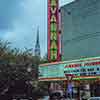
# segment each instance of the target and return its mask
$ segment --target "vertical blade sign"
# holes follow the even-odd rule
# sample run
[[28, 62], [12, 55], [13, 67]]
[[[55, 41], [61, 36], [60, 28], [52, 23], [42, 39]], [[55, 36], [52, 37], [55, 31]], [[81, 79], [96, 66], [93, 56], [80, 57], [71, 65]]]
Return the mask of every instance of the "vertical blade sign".
[[60, 51], [59, 48], [60, 50], [59, 45], [59, 17], [58, 2], [60, 0], [48, 0], [48, 59], [50, 62], [59, 61], [60, 59]]

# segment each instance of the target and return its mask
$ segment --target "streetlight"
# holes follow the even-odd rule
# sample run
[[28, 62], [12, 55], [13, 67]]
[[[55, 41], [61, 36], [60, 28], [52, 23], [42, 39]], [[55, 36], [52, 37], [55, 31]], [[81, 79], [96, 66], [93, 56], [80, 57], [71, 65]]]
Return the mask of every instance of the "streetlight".
[[27, 69], [27, 72], [31, 72], [32, 70], [31, 66], [30, 68], [29, 66]]
[[[28, 88], [28, 94], [30, 97], [31, 93], [31, 89], [30, 85], [32, 84], [30, 84], [31, 82], [29, 78], [27, 82]], [[27, 68], [27, 72], [30, 73], [32, 72], [32, 68], [30, 66]]]

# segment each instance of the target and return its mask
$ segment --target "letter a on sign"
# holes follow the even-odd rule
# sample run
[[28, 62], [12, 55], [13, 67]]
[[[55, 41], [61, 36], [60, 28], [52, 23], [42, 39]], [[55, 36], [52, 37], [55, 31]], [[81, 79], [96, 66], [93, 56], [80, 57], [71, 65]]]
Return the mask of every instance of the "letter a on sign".
[[51, 22], [56, 22], [56, 18], [55, 15], [52, 15], [51, 18]]

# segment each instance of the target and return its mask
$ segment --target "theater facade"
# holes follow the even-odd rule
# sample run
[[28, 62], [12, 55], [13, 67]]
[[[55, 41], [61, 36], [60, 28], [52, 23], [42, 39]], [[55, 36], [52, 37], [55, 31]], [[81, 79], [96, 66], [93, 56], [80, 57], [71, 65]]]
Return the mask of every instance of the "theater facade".
[[92, 96], [100, 96], [100, 91], [99, 93], [100, 87], [100, 47], [99, 49], [100, 37], [100, 0], [75, 0], [72, 2], [63, 6], [59, 9], [59, 5], [58, 0], [48, 0], [48, 61], [51, 63], [41, 64], [39, 66], [39, 75], [38, 80], [41, 81], [47, 81], [56, 83], [61, 82], [63, 83], [62, 86], [65, 93], [68, 88], [68, 79], [65, 77], [72, 75], [71, 87], [74, 88], [70, 91], [72, 92], [72, 97], [76, 100], [83, 98], [87, 99]]
[[[65, 61], [61, 62], [56, 62], [52, 63], [42, 64], [39, 66], [39, 81], [48, 81], [52, 82], [53, 81], [62, 81], [65, 85], [66, 83], [65, 88], [67, 88], [67, 83], [68, 85], [67, 79], [65, 75], [65, 74], [69, 75], [73, 75], [72, 81], [73, 85], [73, 91], [75, 91], [75, 93], [72, 93], [74, 94], [73, 99], [76, 96], [80, 95], [79, 94], [83, 93], [84, 90], [87, 95], [88, 93], [88, 96], [95, 95], [100, 95], [99, 93], [100, 81], [100, 57], [93, 57], [91, 58], [84, 58], [76, 60]], [[75, 95], [75, 94], [76, 93], [78, 95]], [[97, 92], [92, 92], [95, 91]]]

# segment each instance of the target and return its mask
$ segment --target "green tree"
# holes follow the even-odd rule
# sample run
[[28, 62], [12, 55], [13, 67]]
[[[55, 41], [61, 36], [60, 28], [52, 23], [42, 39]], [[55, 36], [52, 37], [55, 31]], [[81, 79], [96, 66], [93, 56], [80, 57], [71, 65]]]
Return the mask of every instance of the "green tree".
[[31, 83], [34, 88], [33, 93], [35, 92], [37, 95], [39, 92], [39, 90], [41, 95], [41, 91], [43, 93], [48, 90], [48, 84], [50, 83], [46, 82], [40, 82], [37, 80], [38, 74], [38, 65], [41, 63], [46, 63], [48, 62], [47, 57], [47, 55], [46, 55], [42, 58], [33, 55], [32, 49], [23, 48], [25, 49], [22, 52], [20, 49], [16, 48], [12, 48], [9, 42], [7, 41], [2, 41], [1, 39], [0, 44], [0, 77], [1, 81], [0, 79], [0, 85], [2, 81], [6, 82], [6, 87], [8, 87], [11, 82], [15, 80], [21, 80], [30, 82], [31, 80]]
[[[40, 58], [38, 57], [33, 56], [32, 51], [32, 49], [27, 49], [26, 47], [24, 51], [20, 51], [22, 50], [16, 48], [12, 49], [9, 42], [7, 41], [2, 41], [1, 39], [0, 44], [0, 64], [1, 62], [0, 67], [0, 76], [1, 78], [6, 80], [11, 79], [23, 79], [27, 80], [28, 79], [32, 80], [36, 79], [36, 77], [38, 73], [38, 65], [40, 61]], [[26, 69], [31, 68], [31, 70], [29, 73], [28, 70]]]

